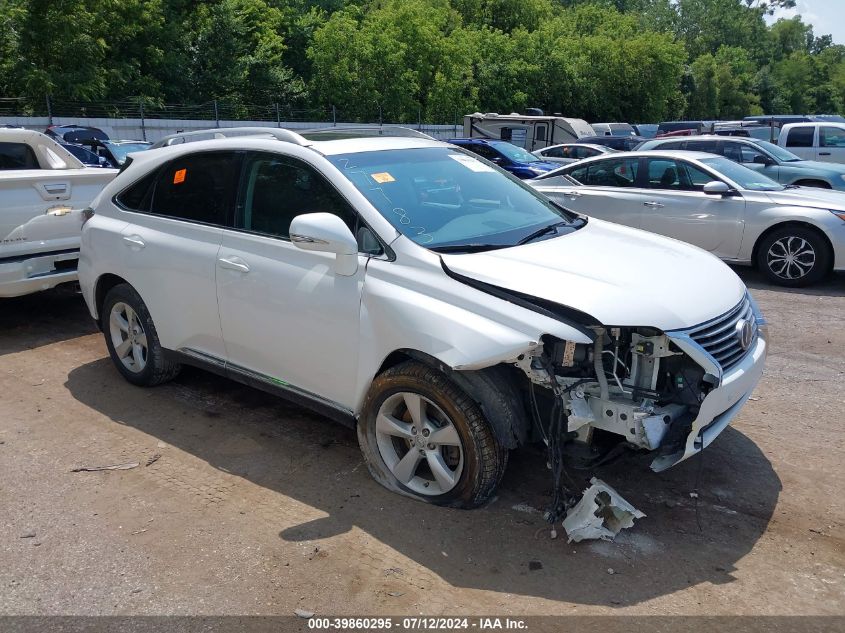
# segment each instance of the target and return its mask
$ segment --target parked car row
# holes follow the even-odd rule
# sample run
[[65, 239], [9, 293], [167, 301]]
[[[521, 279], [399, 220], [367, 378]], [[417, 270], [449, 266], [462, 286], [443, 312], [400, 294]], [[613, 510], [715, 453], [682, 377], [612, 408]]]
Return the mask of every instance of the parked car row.
[[50, 125], [44, 133], [60, 142], [87, 166], [118, 168], [122, 166], [127, 156], [131, 152], [143, 151], [151, 147], [152, 143], [146, 141], [132, 140], [111, 140], [104, 130], [95, 127], [71, 125]]

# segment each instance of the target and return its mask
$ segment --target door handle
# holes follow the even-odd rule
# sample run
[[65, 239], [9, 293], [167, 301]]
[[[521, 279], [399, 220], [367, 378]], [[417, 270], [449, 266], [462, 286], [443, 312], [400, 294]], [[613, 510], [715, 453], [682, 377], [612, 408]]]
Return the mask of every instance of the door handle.
[[123, 240], [126, 245], [135, 250], [139, 250], [145, 248], [145, 243], [141, 237], [137, 235], [132, 235], [128, 236], [124, 236]]
[[822, 156], [830, 156], [831, 154], [831, 152], [819, 152], [819, 155]]
[[645, 207], [646, 206], [652, 208], [661, 208], [665, 206], [664, 204], [659, 202], [653, 201], [648, 201], [643, 203]]
[[230, 258], [219, 258], [218, 261], [219, 266], [226, 269], [233, 270], [244, 273], [248, 273], [250, 269], [247, 263], [238, 257], [232, 257]]

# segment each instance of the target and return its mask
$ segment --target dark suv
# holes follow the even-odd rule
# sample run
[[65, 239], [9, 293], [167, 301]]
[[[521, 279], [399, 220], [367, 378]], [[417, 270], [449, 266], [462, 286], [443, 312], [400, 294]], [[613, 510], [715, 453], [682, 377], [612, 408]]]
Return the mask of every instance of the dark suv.
[[448, 140], [453, 144], [464, 148], [496, 164], [521, 179], [530, 179], [560, 167], [557, 163], [543, 161], [538, 157], [519, 147], [505, 141], [481, 139], [463, 138]]

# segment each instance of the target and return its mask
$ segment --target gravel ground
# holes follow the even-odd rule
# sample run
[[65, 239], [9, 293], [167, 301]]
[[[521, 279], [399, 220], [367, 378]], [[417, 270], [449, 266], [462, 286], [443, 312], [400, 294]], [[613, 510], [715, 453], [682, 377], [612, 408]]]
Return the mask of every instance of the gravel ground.
[[[515, 452], [496, 501], [477, 511], [443, 510], [391, 494], [373, 482], [362, 463], [353, 432], [275, 398], [197, 370], [187, 370], [173, 383], [149, 390], [131, 387], [116, 372], [78, 294], [67, 288], [0, 303], [0, 614], [290, 614], [301, 608], [321, 614], [648, 614], [845, 615], [845, 518], [843, 453], [845, 354], [845, 278], [840, 276], [810, 290], [788, 291], [765, 285], [754, 272], [740, 271], [771, 323], [772, 342], [766, 375], [740, 416], [703, 455], [659, 475], [649, 472], [647, 459], [636, 458], [572, 476], [582, 486], [595, 473], [648, 515], [614, 541], [573, 544], [551, 539], [539, 511], [548, 500], [549, 482], [542, 453], [531, 447]], [[135, 469], [101, 472], [70, 472], [74, 467], [140, 462]], [[700, 498], [689, 497], [697, 482]]]

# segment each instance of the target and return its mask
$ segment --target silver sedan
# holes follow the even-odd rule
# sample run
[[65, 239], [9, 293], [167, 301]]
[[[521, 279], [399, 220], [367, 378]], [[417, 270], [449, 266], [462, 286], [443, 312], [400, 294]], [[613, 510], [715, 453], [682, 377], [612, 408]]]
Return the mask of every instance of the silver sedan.
[[649, 151], [622, 153], [588, 159], [561, 168], [527, 182], [560, 205], [583, 214], [668, 236], [701, 247], [727, 262], [757, 266], [772, 282], [786, 286], [806, 286], [819, 280], [832, 270], [845, 270], [845, 193], [820, 189], [781, 185], [761, 174], [720, 156], [705, 153], [682, 151]]

